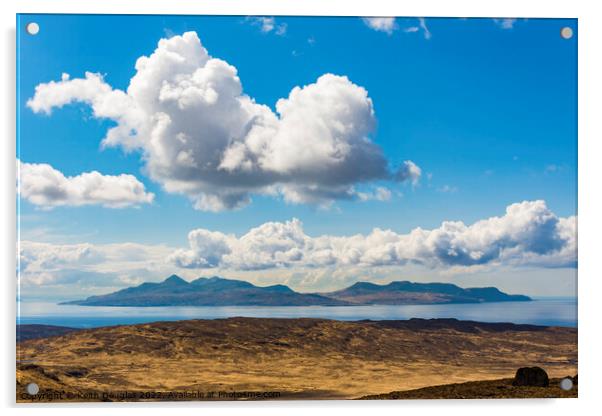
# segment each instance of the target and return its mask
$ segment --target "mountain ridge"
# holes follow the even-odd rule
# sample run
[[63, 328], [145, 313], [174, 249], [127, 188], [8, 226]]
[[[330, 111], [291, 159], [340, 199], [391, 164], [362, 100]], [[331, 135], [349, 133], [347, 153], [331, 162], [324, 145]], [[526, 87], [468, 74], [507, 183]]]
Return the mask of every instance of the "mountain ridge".
[[382, 285], [361, 281], [341, 290], [321, 293], [305, 293], [297, 292], [285, 285], [256, 286], [248, 281], [222, 278], [218, 276], [198, 278], [189, 282], [174, 274], [160, 282], [145, 282], [137, 286], [125, 288], [108, 294], [92, 296], [85, 299], [60, 303], [67, 305], [96, 306], [128, 306], [132, 307], [151, 306], [339, 306], [372, 305], [435, 304], [470, 303], [517, 301], [531, 301], [530, 297], [523, 295], [509, 295], [494, 287], [474, 288], [463, 288], [450, 283], [418, 283], [407, 281], [395, 281]]
[[353, 303], [366, 304], [383, 304], [387, 305], [406, 304], [435, 304], [458, 303], [477, 303], [502, 301], [530, 301], [530, 297], [523, 295], [509, 295], [494, 287], [470, 288], [465, 289], [450, 283], [418, 283], [407, 281], [394, 281], [383, 285], [367, 282], [358, 282], [344, 289], [322, 294], [328, 297]]

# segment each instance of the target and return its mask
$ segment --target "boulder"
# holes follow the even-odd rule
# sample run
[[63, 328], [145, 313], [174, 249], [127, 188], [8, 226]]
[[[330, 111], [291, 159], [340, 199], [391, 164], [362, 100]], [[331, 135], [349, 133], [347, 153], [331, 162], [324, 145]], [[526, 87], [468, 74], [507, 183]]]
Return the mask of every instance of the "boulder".
[[549, 385], [549, 378], [545, 370], [539, 367], [522, 367], [517, 370], [515, 377], [512, 384], [514, 386], [525, 386], [548, 387]]

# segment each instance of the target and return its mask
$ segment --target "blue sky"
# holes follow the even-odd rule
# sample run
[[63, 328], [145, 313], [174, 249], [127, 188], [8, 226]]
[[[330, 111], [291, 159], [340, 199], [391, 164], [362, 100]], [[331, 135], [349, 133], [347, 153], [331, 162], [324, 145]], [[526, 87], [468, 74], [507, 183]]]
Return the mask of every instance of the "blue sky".
[[[416, 18], [397, 18], [392, 33], [374, 30], [358, 18], [275, 17], [273, 30], [262, 30], [262, 23], [244, 17], [20, 15], [19, 28], [34, 19], [42, 28], [35, 37], [19, 32], [19, 130], [18, 157], [23, 163], [48, 164], [68, 177], [95, 170], [105, 175], [132, 174], [155, 196], [153, 203], [113, 210], [102, 205], [42, 207], [23, 197], [21, 207], [21, 238], [52, 244], [103, 244], [125, 242], [176, 247], [188, 246], [187, 233], [200, 228], [239, 236], [268, 221], [284, 222], [298, 217], [305, 233], [310, 236], [368, 234], [376, 227], [404, 234], [415, 228], [435, 229], [445, 220], [462, 221], [468, 225], [483, 219], [503, 215], [507, 206], [524, 201], [544, 200], [548, 209], [560, 218], [576, 216], [577, 134], [577, 23], [570, 19], [518, 19], [505, 25], [492, 19], [425, 18], [429, 37]], [[116, 121], [94, 117], [89, 105], [81, 102], [54, 109], [50, 115], [33, 112], [26, 104], [39, 84], [60, 80], [62, 72], [81, 79], [86, 71], [103, 74], [104, 81], [114, 89], [125, 90], [136, 71], [135, 60], [156, 50], [158, 40], [194, 30], [211, 56], [222, 59], [237, 69], [245, 94], [275, 111], [275, 104], [296, 86], [310, 85], [324, 73], [347, 76], [352, 83], [365, 88], [373, 104], [377, 129], [370, 136], [393, 167], [409, 159], [422, 169], [418, 184], [390, 181], [384, 178], [356, 184], [356, 189], [367, 192], [379, 185], [391, 191], [390, 201], [335, 199], [327, 209], [310, 203], [292, 204], [276, 196], [251, 194], [252, 202], [241, 209], [210, 212], [195, 209], [186, 195], [168, 192], [147, 173], [141, 153], [117, 147], [101, 149], [100, 143]], [[572, 39], [562, 39], [560, 29], [567, 26], [575, 31]]]

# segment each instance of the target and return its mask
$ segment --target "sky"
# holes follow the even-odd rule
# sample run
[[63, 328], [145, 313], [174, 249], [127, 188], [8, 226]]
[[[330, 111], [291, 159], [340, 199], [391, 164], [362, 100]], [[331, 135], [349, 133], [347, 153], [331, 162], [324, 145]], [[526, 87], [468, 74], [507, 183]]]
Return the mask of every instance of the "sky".
[[[571, 296], [576, 294], [577, 64], [577, 24], [575, 19], [345, 18], [316, 17], [19, 15], [19, 28], [34, 20], [41, 29], [35, 36], [18, 32], [18, 124], [20, 271], [22, 296], [59, 299], [101, 293], [147, 281], [160, 281], [174, 272], [188, 279], [216, 274], [262, 284], [283, 283], [302, 291], [337, 289], [362, 279], [382, 283], [394, 280], [444, 281], [466, 286], [495, 286], [505, 291], [540, 296]], [[571, 39], [560, 35], [564, 26], [574, 30]]]

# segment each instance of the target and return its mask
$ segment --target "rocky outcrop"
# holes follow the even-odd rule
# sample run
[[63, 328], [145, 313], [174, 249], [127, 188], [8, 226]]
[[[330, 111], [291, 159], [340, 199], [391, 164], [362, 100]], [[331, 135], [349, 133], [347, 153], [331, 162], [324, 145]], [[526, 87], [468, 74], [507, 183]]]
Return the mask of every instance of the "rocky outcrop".
[[545, 370], [539, 367], [522, 367], [517, 370], [515, 377], [513, 381], [513, 386], [526, 386], [545, 387], [549, 387], [549, 379], [548, 375]]

